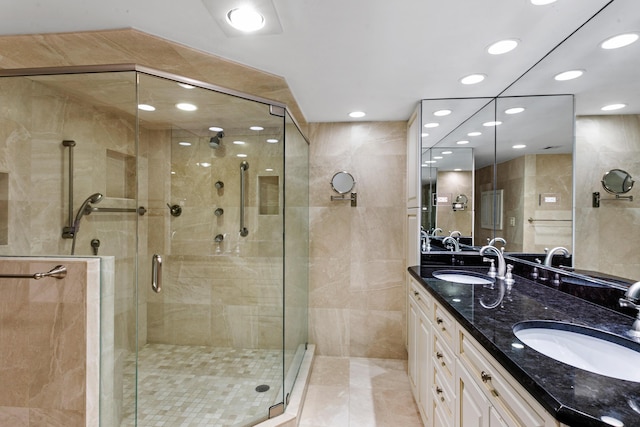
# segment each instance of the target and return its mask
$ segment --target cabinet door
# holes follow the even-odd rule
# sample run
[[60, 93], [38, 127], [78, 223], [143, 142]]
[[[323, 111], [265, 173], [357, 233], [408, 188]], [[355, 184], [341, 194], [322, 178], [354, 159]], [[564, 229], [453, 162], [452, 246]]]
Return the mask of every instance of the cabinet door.
[[414, 394], [417, 398], [417, 349], [418, 345], [417, 340], [417, 331], [419, 326], [418, 322], [419, 322], [416, 304], [413, 297], [409, 296], [408, 301], [407, 337], [408, 363], [408, 374]]
[[420, 312], [419, 319], [419, 326], [417, 332], [418, 378], [418, 383], [417, 383], [419, 399], [419, 404], [425, 413], [425, 418], [429, 418], [428, 410], [430, 406], [431, 394], [431, 374], [432, 370], [431, 353], [431, 336], [432, 330], [431, 325], [424, 313]]
[[456, 412], [456, 427], [489, 427], [489, 414], [490, 404], [472, 378], [463, 367], [459, 364], [456, 369], [458, 405]]
[[491, 406], [489, 415], [490, 419], [490, 427], [512, 427], [504, 421], [493, 407], [492, 408]]

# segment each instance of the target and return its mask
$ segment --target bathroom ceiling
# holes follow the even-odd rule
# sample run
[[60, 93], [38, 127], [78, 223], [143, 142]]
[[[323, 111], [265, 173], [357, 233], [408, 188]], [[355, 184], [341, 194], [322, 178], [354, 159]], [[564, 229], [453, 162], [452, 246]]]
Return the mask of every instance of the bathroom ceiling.
[[[560, 0], [545, 6], [535, 6], [528, 0], [401, 0], [392, 2], [387, 0], [272, 0], [283, 31], [268, 35], [235, 35], [222, 29], [219, 19], [212, 16], [202, 0], [111, 0], [107, 2], [91, 2], [84, 0], [5, 0], [0, 6], [0, 14], [3, 18], [0, 35], [99, 30], [130, 27], [286, 78], [308, 122], [349, 121], [348, 112], [356, 110], [366, 111], [365, 120], [407, 120], [420, 99], [447, 97], [491, 97], [500, 93], [611, 0]], [[637, 87], [634, 74], [640, 67], [631, 63], [640, 61], [640, 42], [616, 54], [624, 58], [630, 68], [611, 79], [611, 62], [597, 51], [597, 44], [609, 36], [628, 31], [640, 31], [640, 3], [636, 0], [614, 0], [607, 24], [591, 23], [589, 31], [580, 31], [574, 36], [585, 40], [572, 42], [583, 48], [566, 50], [553, 61], [544, 61], [536, 67], [536, 75], [530, 74], [507, 91], [511, 94], [532, 89], [537, 93], [576, 93], [578, 114], [594, 114], [605, 103], [618, 102], [629, 93], [618, 89], [624, 78]], [[519, 39], [519, 48], [502, 55], [488, 55], [486, 48], [501, 39]], [[583, 78], [560, 85], [551, 78], [568, 67], [588, 70]], [[462, 85], [458, 79], [473, 73], [486, 74], [486, 80], [476, 85]], [[609, 83], [596, 85], [599, 80]]]

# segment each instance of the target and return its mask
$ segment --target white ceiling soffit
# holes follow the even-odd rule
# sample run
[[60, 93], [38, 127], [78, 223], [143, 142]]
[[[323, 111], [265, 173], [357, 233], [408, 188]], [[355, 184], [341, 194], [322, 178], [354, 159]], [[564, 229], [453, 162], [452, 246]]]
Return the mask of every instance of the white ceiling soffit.
[[[282, 32], [278, 33], [229, 36], [222, 26], [224, 15], [214, 19], [209, 11], [218, 0], [159, 1], [155, 0], [111, 0], [107, 2], [89, 2], [85, 0], [22, 0], [1, 2], [0, 13], [3, 19], [0, 35], [97, 30], [130, 27], [262, 70], [285, 77], [307, 120], [313, 122], [352, 120], [347, 115], [350, 111], [362, 110], [368, 113], [364, 120], [406, 120], [421, 98], [495, 96], [603, 6], [609, 0], [560, 0], [547, 6], [534, 6], [527, 0], [459, 0], [453, 1], [431, 0], [321, 0], [275, 0], [271, 3], [280, 21]], [[487, 53], [486, 48], [496, 41], [507, 38], [520, 40], [519, 48], [509, 53], [495, 56]], [[488, 76], [483, 83], [471, 86], [460, 85], [459, 78], [472, 73], [481, 73]], [[632, 7], [640, 10], [640, 2], [632, 0]]]

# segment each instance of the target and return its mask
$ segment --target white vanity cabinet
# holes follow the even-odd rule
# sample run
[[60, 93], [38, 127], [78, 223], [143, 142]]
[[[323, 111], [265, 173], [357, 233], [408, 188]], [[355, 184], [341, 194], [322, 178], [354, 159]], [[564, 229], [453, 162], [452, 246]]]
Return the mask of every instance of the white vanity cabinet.
[[514, 379], [497, 362], [455, 319], [428, 291], [412, 277], [410, 283], [408, 324], [409, 374], [415, 399], [418, 404], [425, 427], [557, 427], [562, 426]]

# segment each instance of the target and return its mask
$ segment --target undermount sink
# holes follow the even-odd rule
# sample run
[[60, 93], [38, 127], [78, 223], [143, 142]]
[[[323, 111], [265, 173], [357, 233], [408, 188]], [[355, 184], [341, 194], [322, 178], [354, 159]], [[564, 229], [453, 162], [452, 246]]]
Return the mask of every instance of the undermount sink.
[[577, 368], [601, 375], [618, 379], [636, 382], [640, 382], [640, 354], [640, 344], [622, 337], [598, 330], [562, 322], [537, 320], [517, 323], [513, 328], [515, 336], [526, 345], [539, 352], [551, 358]]
[[478, 284], [491, 284], [495, 282], [495, 280], [485, 275], [474, 272], [462, 270], [439, 270], [432, 272], [432, 276], [437, 279], [462, 284], [469, 284], [473, 285]]

